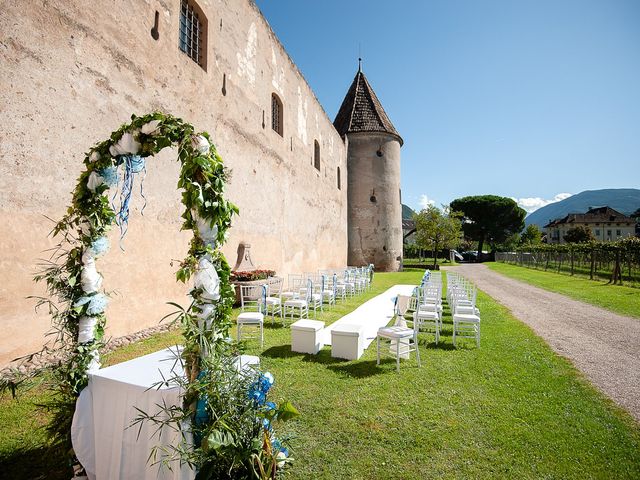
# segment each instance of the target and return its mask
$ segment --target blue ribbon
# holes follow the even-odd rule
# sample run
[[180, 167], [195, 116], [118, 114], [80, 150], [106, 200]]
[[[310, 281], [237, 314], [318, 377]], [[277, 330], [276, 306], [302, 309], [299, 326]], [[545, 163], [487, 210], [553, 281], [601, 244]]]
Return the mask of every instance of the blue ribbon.
[[120, 248], [124, 251], [122, 242], [128, 230], [129, 206], [133, 189], [134, 175], [143, 172], [142, 179], [140, 185], [140, 192], [141, 196], [144, 200], [144, 204], [141, 210], [142, 215], [147, 203], [143, 188], [144, 179], [146, 175], [146, 163], [144, 158], [139, 155], [120, 155], [117, 160], [117, 164], [124, 164], [124, 171], [122, 187], [120, 191], [120, 207], [118, 210], [113, 203], [117, 194], [118, 188], [116, 188], [116, 192], [112, 198], [112, 207], [116, 213], [116, 223], [120, 228]]

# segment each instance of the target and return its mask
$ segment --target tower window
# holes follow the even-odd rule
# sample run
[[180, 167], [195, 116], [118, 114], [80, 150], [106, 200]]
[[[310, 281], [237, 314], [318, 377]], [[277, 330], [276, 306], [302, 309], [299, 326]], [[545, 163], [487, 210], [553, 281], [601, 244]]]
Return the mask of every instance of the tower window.
[[278, 96], [274, 93], [272, 93], [272, 129], [280, 135], [283, 136], [283, 106], [282, 102]]
[[204, 69], [206, 69], [206, 18], [200, 8], [191, 0], [181, 0], [180, 19], [179, 42], [179, 49], [190, 57], [190, 58]]
[[341, 175], [340, 168], [338, 165], [337, 170], [337, 186], [338, 190], [341, 190]]
[[320, 170], [320, 146], [318, 141], [314, 139], [314, 166], [319, 172]]

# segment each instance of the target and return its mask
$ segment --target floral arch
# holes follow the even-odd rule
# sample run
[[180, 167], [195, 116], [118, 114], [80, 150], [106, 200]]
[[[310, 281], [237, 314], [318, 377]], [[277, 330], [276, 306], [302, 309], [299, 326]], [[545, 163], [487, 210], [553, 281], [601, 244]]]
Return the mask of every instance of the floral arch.
[[[258, 438], [258, 450], [250, 448], [243, 452], [246, 468], [255, 469], [257, 464], [275, 473], [279, 451], [272, 448], [272, 433], [265, 444], [263, 421], [284, 420], [298, 414], [288, 402], [275, 409], [272, 402], [265, 408], [266, 393], [273, 378], [268, 374], [249, 379], [232, 380], [238, 391], [220, 395], [213, 391], [218, 383], [229, 389], [229, 379], [239, 377], [231, 359], [236, 347], [229, 339], [230, 316], [235, 296], [229, 281], [230, 269], [220, 249], [237, 208], [223, 197], [228, 173], [207, 132], [196, 132], [191, 125], [171, 115], [157, 112], [143, 116], [133, 116], [130, 123], [123, 125], [106, 140], [95, 145], [84, 157], [85, 169], [79, 177], [67, 214], [54, 226], [53, 235], [61, 239], [51, 258], [36, 277], [36, 281], [45, 281], [49, 298], [39, 298], [39, 306], [48, 305], [56, 337], [54, 345], [62, 359], [54, 371], [54, 400], [48, 405], [54, 414], [49, 426], [50, 437], [61, 446], [70, 447], [70, 429], [77, 398], [88, 382], [88, 373], [100, 367], [99, 351], [104, 345], [105, 311], [108, 299], [102, 288], [102, 279], [95, 262], [109, 249], [108, 230], [119, 225], [122, 240], [127, 228], [130, 198], [136, 175], [144, 172], [146, 159], [169, 146], [176, 146], [181, 167], [178, 186], [182, 191], [184, 229], [193, 230], [188, 252], [176, 274], [177, 280], [185, 283], [192, 280], [191, 303], [186, 309], [174, 304], [179, 309], [176, 316], [183, 329], [184, 345], [181, 355], [186, 377], [178, 380], [183, 388], [183, 405], [170, 413], [168, 422], [175, 422], [182, 429], [186, 422], [195, 442], [193, 452], [178, 452], [181, 459], [195, 466], [200, 472], [207, 471], [219, 463], [225, 448], [237, 448], [233, 428], [244, 429], [247, 439]], [[229, 401], [238, 412], [238, 396], [245, 397], [246, 408], [236, 427], [223, 429], [215, 424], [215, 409], [226, 405], [212, 405], [211, 399], [223, 397], [231, 393]], [[235, 451], [229, 454], [235, 463], [239, 455]], [[246, 394], [256, 391], [259, 401]], [[141, 420], [158, 421], [150, 416]]]

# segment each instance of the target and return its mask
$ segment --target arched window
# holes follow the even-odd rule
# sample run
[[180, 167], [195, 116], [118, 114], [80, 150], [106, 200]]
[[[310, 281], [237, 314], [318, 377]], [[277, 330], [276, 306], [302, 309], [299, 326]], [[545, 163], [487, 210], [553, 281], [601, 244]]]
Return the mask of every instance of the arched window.
[[272, 93], [272, 129], [280, 135], [283, 136], [283, 106], [282, 102], [278, 96], [274, 93]]
[[341, 189], [341, 175], [340, 168], [338, 165], [337, 170], [337, 187], [340, 191]]
[[196, 63], [206, 70], [207, 21], [205, 15], [197, 4], [191, 0], [182, 0], [180, 11], [179, 46], [180, 50], [189, 56]]
[[320, 146], [318, 141], [314, 139], [314, 166], [319, 172], [320, 170]]

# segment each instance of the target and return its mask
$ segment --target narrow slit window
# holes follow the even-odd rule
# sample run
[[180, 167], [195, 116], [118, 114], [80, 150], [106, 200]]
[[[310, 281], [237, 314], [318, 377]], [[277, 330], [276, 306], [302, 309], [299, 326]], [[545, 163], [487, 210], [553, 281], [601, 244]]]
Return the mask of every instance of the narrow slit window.
[[272, 129], [280, 135], [283, 136], [283, 106], [282, 102], [278, 96], [274, 92], [272, 95]]
[[206, 18], [198, 6], [191, 1], [186, 0], [182, 0], [180, 14], [179, 48], [183, 52], [204, 69], [206, 69]]
[[337, 186], [338, 190], [341, 190], [341, 175], [340, 168], [338, 165], [337, 170]]
[[320, 146], [318, 141], [314, 139], [314, 167], [319, 171], [321, 170], [320, 161]]

